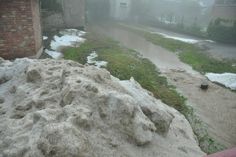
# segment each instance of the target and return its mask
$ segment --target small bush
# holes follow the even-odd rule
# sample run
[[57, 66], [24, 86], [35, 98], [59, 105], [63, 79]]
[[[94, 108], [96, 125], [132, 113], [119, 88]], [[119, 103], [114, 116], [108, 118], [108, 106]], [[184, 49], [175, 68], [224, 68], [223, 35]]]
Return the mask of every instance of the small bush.
[[222, 42], [235, 44], [236, 42], [236, 21], [233, 22], [233, 21], [222, 19], [219, 18], [214, 21], [210, 22], [209, 27], [208, 25], [208, 30], [207, 30], [209, 38], [212, 38], [210, 39], [218, 41]]

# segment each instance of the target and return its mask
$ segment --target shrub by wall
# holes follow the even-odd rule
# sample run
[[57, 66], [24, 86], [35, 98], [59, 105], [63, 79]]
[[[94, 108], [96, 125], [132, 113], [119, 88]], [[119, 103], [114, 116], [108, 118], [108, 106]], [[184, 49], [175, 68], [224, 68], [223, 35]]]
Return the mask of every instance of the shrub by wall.
[[232, 21], [218, 18], [214, 21], [210, 22], [209, 27], [208, 25], [208, 30], [207, 30], [209, 38], [211, 38], [213, 40], [220, 41], [220, 42], [236, 44], [236, 21]]

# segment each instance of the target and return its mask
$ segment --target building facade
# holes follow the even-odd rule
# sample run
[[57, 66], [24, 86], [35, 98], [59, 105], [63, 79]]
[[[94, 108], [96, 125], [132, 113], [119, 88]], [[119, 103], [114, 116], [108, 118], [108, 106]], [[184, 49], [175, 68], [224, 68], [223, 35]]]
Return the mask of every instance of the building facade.
[[40, 55], [43, 49], [42, 46], [42, 35], [41, 28], [40, 15], [39, 0], [0, 0], [0, 57], [7, 59], [11, 59], [23, 57], [29, 57], [34, 56], [36, 57]]
[[51, 1], [45, 0], [41, 0], [42, 4], [42, 14], [43, 18], [42, 19], [44, 29], [49, 30], [47, 29], [56, 28], [66, 28], [64, 27], [71, 28], [84, 28], [85, 26], [85, 14], [86, 1], [84, 0], [49, 0]]
[[117, 20], [124, 20], [128, 19], [129, 15], [130, 15], [131, 7], [131, 0], [110, 0], [110, 13], [111, 17]]
[[236, 0], [216, 0], [214, 6], [213, 5], [212, 15], [212, 19], [214, 20], [218, 18], [228, 20], [232, 20], [232, 21], [236, 20]]
[[85, 27], [85, 0], [62, 0], [62, 5], [64, 20], [66, 27], [70, 27], [77, 28], [81, 27], [81, 28]]

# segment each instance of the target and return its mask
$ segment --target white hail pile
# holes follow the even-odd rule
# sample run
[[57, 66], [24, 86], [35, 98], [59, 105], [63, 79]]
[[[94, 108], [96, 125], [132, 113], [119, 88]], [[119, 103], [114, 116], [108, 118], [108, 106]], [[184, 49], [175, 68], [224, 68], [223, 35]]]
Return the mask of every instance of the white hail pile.
[[77, 47], [86, 40], [82, 37], [87, 33], [76, 29], [66, 29], [64, 30], [59, 32], [59, 35], [55, 35], [53, 38], [53, 39], [50, 44], [51, 50], [46, 49], [45, 52], [46, 53], [51, 56], [51, 57], [55, 59], [59, 59], [63, 57], [63, 54], [61, 52], [62, 49], [66, 47]]
[[43, 60], [18, 59], [13, 62], [0, 59], [0, 157], [125, 157], [165, 157], [169, 156], [182, 157], [201, 157], [205, 155], [200, 149], [196, 141], [192, 130], [187, 120], [179, 112], [156, 99], [150, 93], [143, 89], [137, 82], [132, 79], [129, 81], [121, 81], [111, 76], [109, 72], [104, 69], [100, 69], [93, 66], [86, 66], [70, 61], [45, 59]]
[[232, 73], [225, 73], [221, 74], [213, 73], [207, 73], [206, 76], [209, 80], [213, 82], [218, 83], [226, 87], [231, 89], [232, 90], [236, 90], [236, 74]]
[[96, 52], [97, 51], [93, 51], [87, 58], [87, 63], [91, 65], [94, 65], [99, 68], [104, 67], [106, 67], [108, 63], [109, 62], [103, 61], [97, 61], [96, 59], [98, 56]]

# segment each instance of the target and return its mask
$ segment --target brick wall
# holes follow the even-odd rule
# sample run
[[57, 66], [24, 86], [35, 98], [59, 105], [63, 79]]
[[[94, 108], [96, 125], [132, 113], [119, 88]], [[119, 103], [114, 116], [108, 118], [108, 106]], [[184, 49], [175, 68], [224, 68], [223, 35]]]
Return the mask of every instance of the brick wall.
[[20, 57], [33, 56], [37, 53], [42, 46], [42, 40], [40, 22], [39, 13], [38, 0], [0, 0], [0, 56], [7, 59], [11, 59]]

